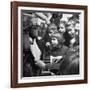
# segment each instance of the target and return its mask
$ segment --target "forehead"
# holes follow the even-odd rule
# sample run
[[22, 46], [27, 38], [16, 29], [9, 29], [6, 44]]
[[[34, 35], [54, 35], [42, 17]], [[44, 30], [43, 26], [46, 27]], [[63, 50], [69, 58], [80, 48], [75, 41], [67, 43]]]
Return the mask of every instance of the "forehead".
[[67, 29], [74, 29], [74, 26], [72, 24], [68, 26]]
[[54, 28], [57, 29], [57, 26], [54, 24], [50, 24], [49, 26], [49, 30], [50, 29]]
[[65, 27], [65, 24], [63, 23], [61, 23], [60, 22], [59, 27]]

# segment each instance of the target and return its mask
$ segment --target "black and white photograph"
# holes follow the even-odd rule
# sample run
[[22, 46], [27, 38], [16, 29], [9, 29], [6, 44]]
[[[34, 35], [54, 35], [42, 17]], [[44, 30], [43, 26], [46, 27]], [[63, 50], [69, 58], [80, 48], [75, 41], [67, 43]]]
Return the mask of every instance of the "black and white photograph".
[[21, 13], [21, 19], [22, 27], [21, 25], [22, 31], [22, 39], [23, 37], [22, 44], [22, 64], [23, 62], [22, 69], [22, 77], [30, 77], [43, 76], [47, 76], [64, 75], [76, 75], [80, 73], [79, 62], [80, 62], [79, 53], [80, 48], [79, 48], [80, 26], [80, 13], [68, 12], [60, 12], [40, 11], [22, 10]]
[[17, 3], [17, 2], [13, 4], [13, 16], [12, 21], [13, 19], [13, 24], [12, 29], [13, 27], [12, 35], [12, 39], [15, 41], [12, 41], [12, 49], [14, 46], [12, 57], [13, 57], [12, 70], [12, 81], [16, 86], [16, 83], [21, 86], [37, 86], [52, 85], [56, 85], [74, 83], [82, 83], [87, 81], [87, 54], [87, 7], [83, 6], [55, 4], [31, 3]]

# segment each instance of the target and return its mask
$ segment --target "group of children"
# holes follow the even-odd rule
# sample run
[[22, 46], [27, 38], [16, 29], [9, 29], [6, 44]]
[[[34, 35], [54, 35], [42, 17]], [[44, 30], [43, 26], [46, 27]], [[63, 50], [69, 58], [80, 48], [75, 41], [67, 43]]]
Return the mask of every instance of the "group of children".
[[[33, 76], [37, 76], [42, 75], [41, 71], [44, 70], [50, 70], [52, 74], [53, 73], [56, 75], [62, 75], [75, 74], [79, 74], [79, 35], [80, 29], [79, 14], [71, 14], [73, 15], [66, 20], [68, 21], [66, 21], [62, 19], [64, 14], [54, 13], [52, 13], [52, 17], [50, 18], [49, 23], [46, 24], [42, 23], [39, 25], [36, 24], [34, 20], [34, 24], [33, 25], [33, 20], [31, 25], [23, 30], [23, 37], [24, 35], [23, 42], [23, 76], [29, 76], [27, 77]], [[37, 15], [39, 15], [38, 13]]]

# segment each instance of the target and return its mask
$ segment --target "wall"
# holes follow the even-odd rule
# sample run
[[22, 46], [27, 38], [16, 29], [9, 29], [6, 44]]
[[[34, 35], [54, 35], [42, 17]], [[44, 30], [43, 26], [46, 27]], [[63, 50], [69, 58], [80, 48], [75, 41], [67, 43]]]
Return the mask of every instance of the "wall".
[[[0, 90], [7, 90], [11, 89], [12, 90], [10, 87], [10, 1], [12, 0], [1, 0], [0, 3]], [[19, 90], [24, 90], [24, 89], [29, 90], [29, 89], [34, 90], [43, 90], [41, 89], [45, 90], [47, 89], [49, 90], [51, 89], [56, 90], [54, 89], [59, 90], [69, 90], [67, 89], [72, 90], [78, 90], [76, 89], [83, 90], [90, 90], [89, 87], [90, 89], [90, 77], [89, 77], [88, 84], [73, 85], [69, 85], [55, 86], [43, 87], [27, 88], [27, 89], [25, 88]], [[37, 0], [39, 1], [35, 0], [28, 0], [26, 1], [40, 2], [54, 3], [67, 4], [75, 4], [88, 5], [88, 16], [90, 16], [90, 0]], [[89, 32], [90, 27], [89, 25], [88, 30], [88, 38], [90, 38], [89, 33], [90, 35], [90, 30]], [[90, 17], [88, 17], [88, 23], [90, 23]], [[90, 53], [90, 47], [88, 47], [88, 53]], [[90, 42], [88, 39], [88, 46], [90, 46]], [[89, 69], [88, 72], [89, 75], [88, 76], [90, 76], [90, 71]], [[89, 60], [90, 59], [90, 55], [88, 55]], [[88, 61], [88, 64], [90, 64], [90, 61]], [[90, 68], [90, 65], [88, 65], [88, 68]], [[19, 0], [21, 1], [25, 1], [26, 0]], [[18, 90], [20, 89], [16, 89]]]

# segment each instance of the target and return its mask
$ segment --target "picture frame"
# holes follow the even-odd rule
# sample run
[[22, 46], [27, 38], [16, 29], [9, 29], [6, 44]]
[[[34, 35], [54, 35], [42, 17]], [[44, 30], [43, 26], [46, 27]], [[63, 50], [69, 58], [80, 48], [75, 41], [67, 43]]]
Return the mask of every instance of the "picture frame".
[[[87, 21], [88, 17], [87, 12], [87, 6], [81, 5], [73, 5], [61, 4], [43, 3], [24, 2], [20, 2], [14, 1], [12, 2], [11, 3], [11, 86], [12, 88], [25, 87], [30, 87], [47, 86], [59, 85], [74, 84], [80, 84], [87, 83], [88, 81], [87, 62], [88, 64], [87, 57], [87, 25], [88, 25]], [[79, 16], [79, 18], [77, 22], [79, 21], [80, 28], [79, 39], [79, 50], [80, 48], [79, 56], [78, 61], [79, 59], [79, 72], [76, 76], [75, 72], [73, 75], [73, 73], [69, 75], [68, 74], [60, 74], [62, 72], [60, 70], [59, 72], [60, 75], [59, 75], [55, 73], [53, 74], [50, 67], [48, 70], [50, 69], [49, 73], [51, 74], [49, 75], [42, 76], [44, 75], [39, 76], [39, 74], [34, 76], [33, 75], [31, 77], [27, 76], [28, 74], [24, 74], [27, 72], [24, 73], [24, 69], [26, 69], [28, 68], [24, 67], [24, 64], [23, 64], [25, 60], [24, 60], [26, 52], [24, 54], [24, 48], [23, 44], [25, 37], [24, 38], [25, 32], [24, 34], [24, 29], [27, 30], [28, 25], [31, 25], [32, 27], [32, 24], [28, 24], [28, 20], [31, 20], [34, 15], [33, 23], [36, 25], [37, 20], [40, 24], [37, 25], [42, 25], [41, 24], [37, 19], [38, 16], [41, 19], [40, 13], [41, 14], [45, 14], [46, 16], [50, 15], [54, 17], [54, 15], [59, 15], [61, 16], [56, 16], [56, 18], [62, 16], [71, 16], [75, 14], [77, 16]], [[47, 18], [45, 19], [43, 15], [43, 20], [45, 25], [49, 26], [49, 25], [55, 18], [51, 20], [50, 17], [48, 22]], [[36, 47], [36, 52], [34, 48], [32, 53], [37, 53], [36, 58], [39, 56], [37, 56], [39, 52], [37, 48]], [[48, 60], [45, 55], [45, 54], [47, 51], [46, 49], [46, 52], [43, 52], [43, 56], [44, 55], [42, 58], [46, 61], [46, 59]], [[40, 66], [41, 61], [39, 64], [39, 65], [41, 69], [40, 69], [42, 72], [42, 66]], [[58, 65], [57, 63], [55, 67], [59, 66]], [[72, 20], [72, 19], [69, 18], [69, 20], [73, 21]], [[73, 20], [76, 20], [75, 17]], [[31, 69], [30, 66], [28, 69]], [[30, 35], [32, 36], [32, 32]], [[33, 73], [33, 69], [32, 71], [31, 73]], [[48, 25], [46, 24], [47, 21]], [[51, 65], [50, 63], [48, 66]], [[59, 24], [57, 22], [55, 23]], [[31, 58], [30, 56], [29, 60]], [[64, 65], [65, 64], [61, 65], [64, 66]], [[36, 33], [38, 32], [33, 32]], [[44, 46], [43, 49], [45, 48]], [[50, 57], [51, 53], [49, 56]], [[38, 13], [39, 11], [39, 15]], [[40, 26], [36, 26], [38, 27]], [[36, 68], [35, 70], [37, 70]], [[30, 18], [27, 18], [28, 17]], [[64, 18], [65, 20], [65, 17]], [[25, 21], [27, 22], [24, 22]], [[68, 25], [67, 26], [68, 28]], [[29, 29], [30, 31], [30, 28]], [[75, 66], [75, 63], [74, 64]], [[59, 65], [60, 67], [60, 64]], [[31, 75], [30, 73], [29, 74]]]

